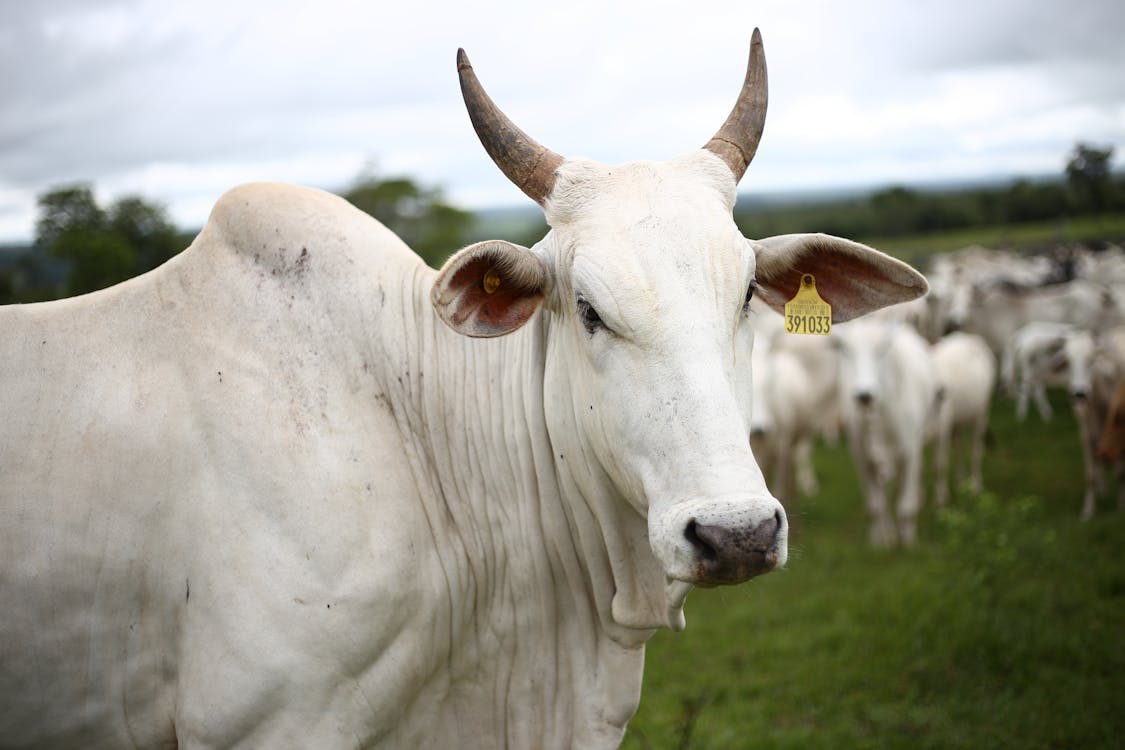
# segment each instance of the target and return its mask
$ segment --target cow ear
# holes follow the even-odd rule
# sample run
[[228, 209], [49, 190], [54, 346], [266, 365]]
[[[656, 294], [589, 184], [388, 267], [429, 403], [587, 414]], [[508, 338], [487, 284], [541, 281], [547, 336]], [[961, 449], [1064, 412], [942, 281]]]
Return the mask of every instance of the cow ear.
[[454, 254], [444, 265], [438, 274], [431, 290], [431, 301], [442, 320], [458, 333], [473, 337], [493, 337], [507, 334], [521, 327], [539, 307], [547, 292], [548, 276], [544, 263], [527, 248], [498, 240], [491, 240], [469, 246]]
[[818, 294], [831, 306], [833, 323], [840, 323], [884, 307], [918, 298], [929, 290], [924, 276], [908, 265], [883, 253], [856, 242], [824, 234], [794, 234], [770, 237], [752, 242], [756, 251], [756, 267], [757, 295], [777, 312], [783, 312], [785, 303], [794, 297], [800, 286], [803, 275], [813, 274]]

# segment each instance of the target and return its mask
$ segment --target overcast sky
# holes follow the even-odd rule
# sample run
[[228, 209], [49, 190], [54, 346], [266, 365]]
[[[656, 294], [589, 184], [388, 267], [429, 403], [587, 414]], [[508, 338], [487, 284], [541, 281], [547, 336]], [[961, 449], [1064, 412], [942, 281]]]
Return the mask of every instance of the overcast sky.
[[762, 145], [741, 186], [744, 192], [917, 183], [935, 180], [1059, 173], [1077, 140], [1116, 148], [1118, 165], [1125, 157], [1125, 2], [1116, 0], [945, 0], [939, 3], [890, 0], [593, 1], [335, 0], [0, 0], [0, 243], [33, 237], [36, 195], [63, 183], [90, 181], [104, 203], [131, 193], [164, 205], [177, 226], [197, 229], [224, 190], [250, 180], [282, 180], [331, 189], [343, 189], [364, 171], [412, 176], [465, 208], [528, 203], [482, 152], [463, 109], [455, 69], [456, 48], [465, 47], [484, 86], [510, 117], [536, 139], [559, 153], [610, 162], [666, 158], [702, 145], [725, 119], [741, 85], [752, 29], [761, 27], [769, 66], [770, 104]]

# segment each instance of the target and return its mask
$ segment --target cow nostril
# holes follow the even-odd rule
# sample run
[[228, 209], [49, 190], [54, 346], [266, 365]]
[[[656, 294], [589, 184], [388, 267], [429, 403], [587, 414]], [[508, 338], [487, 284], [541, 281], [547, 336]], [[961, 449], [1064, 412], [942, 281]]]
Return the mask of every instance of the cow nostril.
[[684, 533], [685, 537], [697, 551], [702, 560], [713, 561], [719, 557], [714, 545], [703, 538], [699, 534], [699, 528], [696, 521], [693, 519], [687, 523]]
[[775, 512], [773, 517], [759, 524], [753, 531], [752, 536], [757, 547], [764, 549], [769, 549], [776, 543], [778, 534], [782, 523], [780, 510]]
[[871, 404], [873, 397], [871, 393], [866, 391], [856, 393], [855, 398], [858, 403], [863, 406], [867, 406]]
[[1072, 392], [1072, 396], [1075, 400], [1080, 401], [1084, 401], [1087, 396], [1086, 392], [1083, 390], [1076, 390]]

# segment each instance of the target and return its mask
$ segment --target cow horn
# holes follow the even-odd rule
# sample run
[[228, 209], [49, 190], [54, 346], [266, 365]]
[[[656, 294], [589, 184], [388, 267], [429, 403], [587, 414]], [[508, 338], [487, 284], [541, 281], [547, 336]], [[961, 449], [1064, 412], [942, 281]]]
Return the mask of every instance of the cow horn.
[[764, 51], [760, 31], [756, 28], [753, 33], [748, 64], [745, 79], [738, 99], [727, 119], [715, 135], [704, 147], [721, 158], [729, 167], [735, 178], [736, 182], [740, 180], [754, 156], [763, 132], [768, 100], [767, 72]]
[[459, 48], [457, 55], [457, 65], [462, 93], [473, 126], [487, 153], [511, 181], [538, 204], [543, 205], [555, 184], [555, 172], [563, 161], [562, 157], [538, 143], [510, 121], [485, 92], [476, 76], [464, 50]]

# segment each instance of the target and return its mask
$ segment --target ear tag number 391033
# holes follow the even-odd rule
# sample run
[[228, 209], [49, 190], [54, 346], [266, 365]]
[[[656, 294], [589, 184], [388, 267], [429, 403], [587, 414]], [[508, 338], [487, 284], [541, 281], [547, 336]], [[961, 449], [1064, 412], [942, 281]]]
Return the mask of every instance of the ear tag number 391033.
[[785, 331], [792, 334], [827, 335], [831, 333], [831, 306], [819, 296], [816, 288], [814, 275], [805, 273], [801, 279], [801, 284], [796, 294], [784, 307]]

